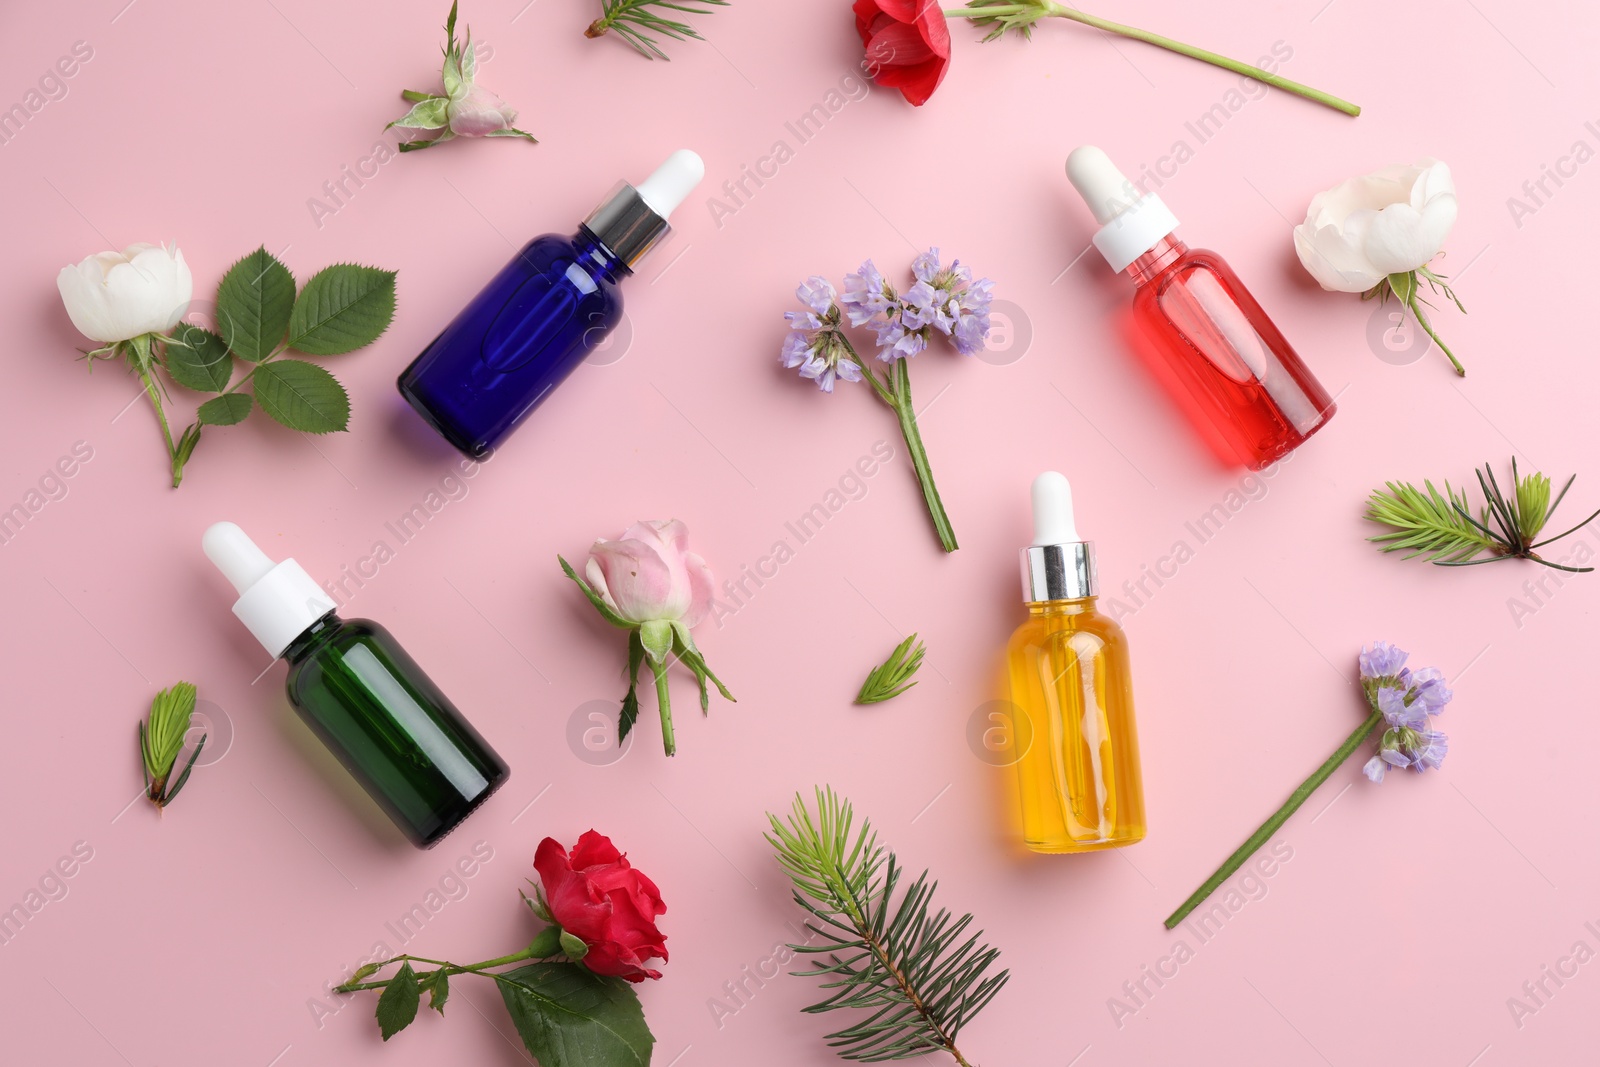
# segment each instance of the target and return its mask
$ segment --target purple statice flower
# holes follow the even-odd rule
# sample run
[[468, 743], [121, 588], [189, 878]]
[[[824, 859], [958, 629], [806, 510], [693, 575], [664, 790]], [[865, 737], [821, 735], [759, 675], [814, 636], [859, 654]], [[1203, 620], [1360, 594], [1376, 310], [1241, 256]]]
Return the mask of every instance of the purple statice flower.
[[780, 360], [786, 368], [799, 368], [801, 377], [814, 380], [822, 391], [832, 393], [836, 380], [861, 381], [862, 372], [851, 347], [841, 330], [842, 313], [838, 305], [838, 296], [832, 284], [819, 276], [812, 276], [796, 288], [796, 295], [807, 310], [785, 312], [790, 329], [782, 345]]
[[1360, 676], [1365, 681], [1374, 681], [1381, 678], [1398, 677], [1408, 658], [1409, 654], [1389, 643], [1380, 641], [1364, 647], [1359, 656]]
[[952, 339], [959, 352], [969, 355], [981, 351], [990, 328], [990, 304], [992, 297], [992, 283], [988, 278], [973, 281], [971, 271], [956, 260], [948, 268], [941, 266], [937, 247], [914, 259], [912, 270], [917, 282], [905, 294], [902, 318], [907, 327], [913, 329], [932, 328]]
[[1453, 691], [1446, 685], [1442, 672], [1436, 668], [1426, 668], [1413, 672], [1408, 672], [1406, 680], [1413, 690], [1415, 702], [1425, 707], [1429, 715], [1440, 714], [1453, 696]]
[[1385, 685], [1378, 688], [1376, 695], [1376, 705], [1391, 728], [1419, 728], [1426, 725], [1428, 714], [1426, 707], [1419, 702], [1408, 700], [1408, 690], [1398, 685]]
[[870, 327], [875, 332], [878, 358], [887, 362], [915, 356], [927, 347], [927, 330], [910, 327], [906, 320], [906, 304], [869, 259], [859, 270], [847, 275], [844, 280], [844, 293], [840, 300], [852, 325]]
[[899, 300], [897, 293], [869, 259], [855, 272], [846, 275], [844, 279], [844, 292], [839, 301], [853, 326], [863, 326], [876, 317], [898, 314]]
[[1441, 712], [1453, 696], [1441, 672], [1434, 667], [1412, 671], [1404, 667], [1408, 654], [1389, 644], [1378, 642], [1363, 649], [1360, 658], [1361, 681], [1373, 708], [1381, 714], [1387, 726], [1379, 742], [1379, 751], [1363, 766], [1363, 772], [1372, 782], [1381, 783], [1388, 767], [1409, 768], [1419, 772], [1440, 767], [1448, 749], [1448, 737], [1432, 727], [1433, 717]]

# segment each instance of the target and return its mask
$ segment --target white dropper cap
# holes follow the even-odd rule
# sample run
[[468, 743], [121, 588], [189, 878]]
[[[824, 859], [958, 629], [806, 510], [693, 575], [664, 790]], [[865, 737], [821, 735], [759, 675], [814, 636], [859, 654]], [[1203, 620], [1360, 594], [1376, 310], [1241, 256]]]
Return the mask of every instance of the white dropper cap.
[[232, 610], [271, 655], [279, 658], [290, 643], [336, 605], [293, 558], [275, 564], [236, 523], [221, 521], [206, 529], [201, 545], [208, 559], [227, 577], [240, 595]]
[[1115, 271], [1120, 272], [1177, 228], [1179, 222], [1155, 193], [1141, 193], [1100, 148], [1085, 144], [1073, 150], [1066, 160], [1066, 175], [1092, 211], [1100, 227], [1092, 241]]
[[1032, 484], [1031, 494], [1035, 533], [1032, 544], [1037, 546], [1062, 544], [1080, 541], [1074, 519], [1072, 497], [1070, 484], [1065, 476], [1055, 471], [1047, 471], [1037, 476]]
[[1097, 574], [1092, 543], [1080, 539], [1074, 519], [1071, 487], [1066, 477], [1054, 470], [1039, 474], [1032, 483], [1031, 494], [1035, 533], [1032, 543], [1021, 551], [1021, 570], [1024, 601], [1034, 603], [1079, 599], [1097, 595]]
[[666, 219], [680, 205], [704, 177], [705, 167], [702, 158], [692, 150], [680, 149], [675, 151], [646, 179], [636, 187], [640, 196], [655, 213]]

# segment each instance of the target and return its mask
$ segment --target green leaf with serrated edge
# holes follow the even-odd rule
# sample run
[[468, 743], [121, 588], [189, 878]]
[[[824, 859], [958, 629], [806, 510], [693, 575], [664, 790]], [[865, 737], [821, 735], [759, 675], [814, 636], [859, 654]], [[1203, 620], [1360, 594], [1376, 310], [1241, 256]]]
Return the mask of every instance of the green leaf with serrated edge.
[[580, 589], [603, 618], [613, 625], [627, 629], [635, 629], [637, 625], [624, 619], [600, 597], [584, 578], [579, 575], [565, 559], [558, 554], [558, 561], [563, 571]]
[[331, 374], [319, 366], [302, 360], [279, 359], [260, 365], [253, 375], [255, 400], [270, 417], [289, 428], [311, 433], [325, 433], [347, 429], [349, 413], [349, 399], [344, 389]]
[[174, 343], [165, 345], [163, 359], [167, 371], [178, 384], [195, 391], [217, 393], [226, 388], [232, 376], [233, 364], [226, 341], [218, 334], [195, 325], [180, 322], [173, 332]]
[[312, 355], [331, 355], [347, 353], [371, 343], [389, 327], [395, 308], [395, 272], [352, 264], [337, 264], [323, 269], [309, 279], [294, 302], [288, 326], [290, 348]]
[[647, 1027], [638, 998], [631, 986], [621, 979], [597, 975], [577, 963], [538, 963], [503, 973], [497, 983], [511, 1018], [529, 1053], [543, 1067], [648, 1067], [654, 1038]]
[[383, 990], [376, 1005], [376, 1016], [384, 1042], [409, 1025], [415, 1018], [419, 1008], [420, 996], [416, 976], [409, 962], [405, 962]]
[[629, 633], [628, 644], [628, 670], [629, 686], [621, 705], [618, 729], [618, 742], [619, 746], [623, 743], [637, 720], [639, 712], [639, 702], [637, 692], [638, 671], [644, 657], [644, 650], [637, 629]]
[[270, 355], [283, 339], [290, 322], [291, 310], [295, 303], [295, 285], [293, 276], [286, 267], [262, 247], [242, 258], [228, 270], [218, 288], [217, 313], [219, 332], [233, 353], [250, 362], [258, 362]]
[[234, 392], [217, 396], [201, 405], [196, 414], [202, 424], [221, 426], [235, 425], [247, 417], [251, 409], [251, 396], [247, 393]]
[[430, 994], [429, 1007], [442, 1015], [449, 996], [449, 974], [442, 968], [433, 972], [425, 982]]

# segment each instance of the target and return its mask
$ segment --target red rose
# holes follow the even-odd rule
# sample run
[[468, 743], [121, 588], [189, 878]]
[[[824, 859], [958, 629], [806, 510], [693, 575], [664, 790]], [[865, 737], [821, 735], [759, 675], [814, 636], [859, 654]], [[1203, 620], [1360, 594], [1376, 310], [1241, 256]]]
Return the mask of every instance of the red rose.
[[878, 84], [899, 89], [907, 101], [918, 107], [925, 103], [941, 82], [949, 65], [951, 45], [947, 22], [941, 7], [933, 0], [854, 0], [857, 31], [864, 45], [869, 73]]
[[545, 838], [537, 848], [534, 865], [542, 881], [546, 905], [553, 921], [589, 946], [582, 963], [598, 974], [622, 977], [633, 982], [661, 978], [661, 972], [643, 966], [652, 958], [668, 960], [665, 938], [653, 921], [667, 909], [653, 881], [631, 866], [608, 838], [591, 829], [582, 835], [570, 853], [552, 838]]

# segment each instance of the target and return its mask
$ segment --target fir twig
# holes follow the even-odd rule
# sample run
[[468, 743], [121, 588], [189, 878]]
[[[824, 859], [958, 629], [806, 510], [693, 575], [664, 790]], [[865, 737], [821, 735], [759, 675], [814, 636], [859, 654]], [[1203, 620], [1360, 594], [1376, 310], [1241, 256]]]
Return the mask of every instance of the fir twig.
[[169, 783], [191, 725], [197, 694], [196, 686], [187, 682], [179, 682], [159, 692], [152, 702], [147, 722], [139, 723], [140, 746], [147, 796], [159, 808], [163, 808], [176, 797], [187, 781], [206, 739], [205, 735], [201, 736], [176, 782]]
[[678, 40], [704, 40], [688, 23], [660, 14], [661, 10], [691, 15], [710, 15], [711, 8], [728, 6], [731, 0], [602, 0], [603, 14], [584, 31], [588, 38], [597, 38], [613, 30], [645, 58], [669, 59], [658, 42], [658, 36]]
[[1572, 475], [1552, 500], [1550, 479], [1540, 472], [1521, 477], [1513, 457], [1510, 496], [1502, 491], [1489, 463], [1475, 473], [1486, 503], [1474, 517], [1465, 492], [1452, 489], [1447, 481], [1443, 495], [1427, 480], [1423, 491], [1406, 482], [1387, 482], [1385, 491], [1375, 491], [1368, 500], [1367, 518], [1391, 529], [1370, 539], [1386, 552], [1405, 551], [1410, 559], [1420, 555], [1440, 566], [1466, 566], [1519, 558], [1564, 571], [1587, 572], [1593, 567], [1573, 567], [1542, 558], [1536, 550], [1567, 536], [1600, 516], [1600, 509], [1559, 535], [1538, 539], [1575, 479]]
[[873, 669], [863, 683], [855, 699], [855, 704], [864, 705], [886, 701], [903, 693], [917, 683], [912, 679], [920, 668], [925, 650], [916, 633], [912, 633], [896, 647], [887, 660]]
[[853, 807], [830, 788], [817, 788], [815, 816], [798, 794], [786, 822], [769, 813], [771, 833], [765, 835], [793, 884], [793, 897], [811, 916], [806, 925], [817, 937], [812, 943], [790, 946], [794, 951], [817, 957], [814, 967], [794, 974], [824, 977], [823, 988], [836, 991], [804, 1010], [820, 1014], [839, 1009], [858, 1009], [868, 1014], [826, 1038], [836, 1053], [847, 1060], [872, 1061], [907, 1058], [938, 1049], [949, 1053], [959, 1065], [970, 1066], [955, 1044], [960, 1029], [981, 1011], [1008, 981], [1009, 970], [989, 973], [1000, 951], [981, 942], [982, 931], [968, 932], [974, 917], [931, 907], [937, 883], [929, 883], [926, 870], [895, 900], [903, 872], [894, 855], [881, 846], [866, 819], [855, 833]]

